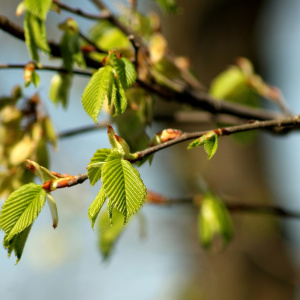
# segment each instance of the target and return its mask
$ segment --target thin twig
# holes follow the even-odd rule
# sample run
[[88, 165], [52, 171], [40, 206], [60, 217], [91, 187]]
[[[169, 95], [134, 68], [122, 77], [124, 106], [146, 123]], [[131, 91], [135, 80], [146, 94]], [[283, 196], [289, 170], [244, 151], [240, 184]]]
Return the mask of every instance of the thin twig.
[[300, 126], [300, 115], [286, 118], [284, 119], [280, 119], [265, 121], [256, 121], [252, 123], [248, 123], [239, 125], [231, 126], [223, 128], [197, 132], [184, 133], [179, 137], [161, 144], [148, 148], [142, 151], [137, 152], [137, 159], [133, 160], [136, 161], [141, 160], [147, 156], [155, 153], [156, 152], [169, 147], [173, 145], [193, 139], [199, 138], [205, 134], [210, 131], [214, 131], [219, 136], [229, 135], [237, 133], [242, 132], [259, 129], [268, 129], [272, 128], [276, 132], [280, 133], [283, 130], [288, 130], [292, 128]]
[[62, 132], [57, 135], [58, 138], [63, 138], [72, 137], [76, 135], [80, 134], [97, 130], [105, 128], [107, 128], [108, 121], [104, 121], [96, 125], [90, 125], [74, 129], [68, 130]]
[[74, 8], [64, 3], [54, 0], [54, 1], [59, 8], [63, 10], [67, 11], [82, 17], [93, 20], [100, 20], [107, 19], [111, 17], [111, 15], [110, 11], [106, 10], [102, 12], [100, 13], [102, 14], [92, 14], [85, 12], [78, 8]]
[[95, 43], [85, 35], [81, 32], [79, 32], [80, 37], [84, 40], [90, 45], [94, 47], [95, 51], [100, 52], [98, 53], [103, 53], [107, 54], [107, 51], [104, 50], [98, 47], [96, 43]]
[[[225, 203], [228, 210], [233, 213], [247, 213], [266, 214], [273, 215], [281, 217], [294, 218], [300, 219], [300, 212], [290, 211], [278, 206], [274, 206], [262, 204], [237, 203], [236, 203]], [[201, 201], [195, 201], [194, 197], [170, 198], [168, 198], [162, 195], [148, 190], [147, 193], [146, 202], [148, 203], [162, 205], [178, 205], [182, 204], [197, 205], [201, 205]]]
[[[59, 67], [51, 66], [47, 65], [44, 65], [40, 66], [36, 66], [35, 68], [36, 70], [47, 71], [52, 71], [64, 73], [68, 73], [86, 76], [92, 76], [92, 72], [88, 71], [80, 70], [76, 70], [76, 69], [71, 72], [69, 70]], [[0, 69], [24, 69], [26, 66], [26, 64], [0, 64]]]

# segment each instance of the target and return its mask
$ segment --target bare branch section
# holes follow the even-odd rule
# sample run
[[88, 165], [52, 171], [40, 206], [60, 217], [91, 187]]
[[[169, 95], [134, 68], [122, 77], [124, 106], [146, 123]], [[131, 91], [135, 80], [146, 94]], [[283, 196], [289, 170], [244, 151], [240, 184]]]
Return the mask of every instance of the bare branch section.
[[96, 125], [90, 125], [82, 127], [69, 130], [65, 131], [62, 132], [57, 135], [58, 138], [63, 138], [72, 137], [81, 134], [89, 132], [94, 131], [101, 129], [106, 129], [107, 127], [108, 121], [104, 121]]
[[107, 10], [104, 11], [100, 14], [92, 14], [85, 12], [78, 8], [74, 8], [64, 3], [54, 0], [55, 4], [61, 9], [77, 15], [93, 20], [100, 20], [107, 19], [111, 17], [111, 12]]
[[[80, 70], [76, 70], [76, 69], [71, 72], [69, 70], [59, 67], [50, 66], [46, 65], [41, 65], [43, 66], [35, 66], [36, 71], [37, 70], [46, 71], [51, 71], [65, 73], [73, 73], [78, 75], [89, 76], [89, 78], [92, 74], [92, 72], [88, 71]], [[26, 64], [0, 64], [0, 69], [24, 69], [26, 66]]]
[[[225, 203], [228, 210], [232, 213], [248, 213], [263, 214], [272, 215], [285, 218], [293, 218], [300, 219], [300, 212], [296, 212], [290, 211], [278, 206], [264, 205], [260, 204], [238, 203]], [[146, 199], [147, 203], [162, 205], [179, 205], [183, 204], [196, 205], [201, 205], [201, 201], [195, 201], [196, 197], [198, 199], [199, 195], [195, 197], [175, 198], [167, 198], [160, 194], [148, 190]]]

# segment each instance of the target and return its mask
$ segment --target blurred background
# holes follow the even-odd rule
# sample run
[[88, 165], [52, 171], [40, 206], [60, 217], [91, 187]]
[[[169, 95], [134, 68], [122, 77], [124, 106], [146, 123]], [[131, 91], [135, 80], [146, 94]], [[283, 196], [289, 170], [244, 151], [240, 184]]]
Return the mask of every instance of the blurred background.
[[[32, 229], [20, 263], [14, 267], [14, 257], [7, 259], [6, 251], [0, 248], [0, 288], [3, 299], [80, 299], [84, 298], [119, 299], [192, 299], [234, 300], [243, 299], [299, 299], [299, 262], [300, 240], [299, 221], [252, 214], [234, 214], [235, 234], [234, 240], [222, 251], [206, 251], [201, 248], [197, 234], [197, 208], [187, 205], [174, 205], [170, 207], [145, 205], [139, 218], [134, 218], [119, 240], [110, 259], [104, 262], [98, 250], [96, 233], [92, 231], [87, 216], [87, 211], [100, 186], [92, 187], [86, 182], [71, 189], [54, 192], [59, 212], [59, 225], [56, 231], [52, 229], [49, 209], [44, 209]], [[177, 1], [183, 10], [183, 14], [167, 16], [162, 14], [163, 22], [162, 29], [168, 40], [170, 49], [176, 54], [189, 57], [193, 68], [203, 84], [208, 86], [212, 79], [241, 56], [247, 57], [254, 63], [256, 70], [269, 83], [281, 89], [291, 109], [295, 114], [299, 113], [299, 95], [298, 72], [300, 65], [300, 43], [298, 38], [300, 29], [300, 1], [260, 0], [199, 0], [195, 1]], [[151, 167], [146, 164], [139, 170], [147, 188], [169, 197], [186, 197], [197, 193], [203, 179], [214, 189], [241, 202], [275, 204], [300, 212], [298, 171], [300, 164], [297, 148], [299, 141], [297, 133], [275, 138], [263, 132], [254, 144], [244, 146], [229, 138], [220, 139], [219, 150], [213, 159], [208, 162], [204, 151], [197, 149], [186, 152], [186, 144], [173, 147], [156, 154]], [[85, 171], [86, 165], [97, 148], [109, 147], [106, 132], [99, 131], [61, 140], [58, 151], [51, 153], [51, 170], [63, 173], [77, 174]], [[53, 74], [40, 71], [41, 83], [38, 89], [58, 132], [68, 129], [88, 125], [92, 122], [81, 106], [81, 94], [89, 79], [79, 76], [74, 77], [68, 109], [57, 108], [50, 102], [48, 94], [49, 83]], [[0, 63], [26, 63], [29, 59], [25, 44], [0, 31]], [[23, 84], [23, 70], [0, 70], [0, 95], [8, 95], [15, 84]], [[199, 125], [165, 123], [159, 122], [153, 124], [148, 133], [151, 137], [156, 132], [168, 127], [179, 128], [184, 131], [194, 131], [204, 129]], [[61, 33], [52, 25], [63, 21], [70, 15], [62, 11], [61, 15], [50, 13], [47, 20], [49, 38], [58, 41]], [[19, 1], [0, 1], [0, 12], [21, 25], [23, 19], [15, 17], [15, 10]], [[95, 7], [88, 1], [70, 0], [65, 3], [96, 13]], [[138, 7], [142, 10], [157, 9], [151, 1], [139, 0]], [[83, 18], [75, 17], [83, 31], [93, 24]], [[60, 60], [49, 61], [45, 56], [42, 62], [60, 65]], [[29, 96], [35, 92], [32, 86], [24, 91]], [[207, 124], [205, 128], [210, 129], [212, 125]]]

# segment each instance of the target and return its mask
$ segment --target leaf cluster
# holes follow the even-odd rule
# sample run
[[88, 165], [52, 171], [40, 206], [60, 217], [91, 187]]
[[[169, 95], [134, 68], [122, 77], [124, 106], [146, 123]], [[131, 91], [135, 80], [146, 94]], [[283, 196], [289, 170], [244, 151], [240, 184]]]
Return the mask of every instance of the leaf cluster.
[[11, 96], [5, 96], [0, 98], [0, 157], [1, 164], [0, 183], [0, 198], [5, 197], [22, 185], [31, 181], [33, 177], [31, 173], [25, 168], [24, 163], [25, 159], [32, 159], [47, 167], [49, 163], [47, 144], [50, 143], [56, 148], [56, 134], [50, 117], [43, 112], [41, 100], [37, 94], [34, 95], [30, 98], [23, 97], [21, 88], [18, 86], [13, 89]]
[[146, 194], [146, 188], [138, 172], [127, 159], [133, 158], [133, 156], [130, 152], [129, 147], [123, 139], [116, 135], [112, 127], [108, 126], [108, 136], [112, 149], [100, 149], [96, 151], [88, 166], [88, 174], [91, 184], [93, 185], [101, 179], [102, 183], [101, 189], [90, 207], [88, 215], [91, 221], [93, 227], [96, 219], [104, 203], [107, 198], [107, 207], [109, 216], [112, 221], [113, 209], [117, 209], [124, 217], [124, 223], [141, 208], [145, 200]]
[[115, 116], [125, 112], [127, 105], [127, 99], [125, 91], [128, 88], [135, 82], [137, 75], [133, 64], [126, 58], [122, 57], [114, 51], [110, 51], [109, 54], [105, 60], [105, 66], [101, 68], [96, 72], [93, 75], [90, 81], [86, 87], [82, 96], [82, 103], [84, 108], [90, 117], [97, 123], [97, 119], [105, 100], [109, 108], [113, 104], [115, 111]]

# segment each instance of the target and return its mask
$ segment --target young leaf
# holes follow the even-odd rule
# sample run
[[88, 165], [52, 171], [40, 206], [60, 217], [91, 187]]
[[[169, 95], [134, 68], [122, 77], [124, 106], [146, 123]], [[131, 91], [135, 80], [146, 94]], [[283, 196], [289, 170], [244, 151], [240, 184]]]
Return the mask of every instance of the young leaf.
[[18, 263], [21, 258], [29, 233], [31, 229], [32, 225], [31, 225], [24, 229], [23, 231], [16, 235], [8, 242], [4, 242], [4, 248], [7, 249], [8, 253], [9, 258], [13, 250], [17, 259], [16, 264]]
[[189, 144], [188, 149], [190, 149], [204, 145], [204, 148], [206, 152], [208, 155], [208, 159], [211, 159], [216, 152], [218, 145], [218, 136], [214, 131], [210, 131], [208, 132], [199, 138], [195, 140]]
[[24, 3], [27, 10], [29, 11], [34, 15], [42, 20], [45, 20], [48, 12], [51, 6], [52, 2], [52, 0], [42, 0], [44, 1], [38, 0], [24, 0]]
[[130, 153], [130, 149], [126, 141], [117, 135], [116, 134], [112, 126], [108, 125], [107, 126], [107, 132], [110, 144], [111, 144], [112, 150], [116, 150], [117, 151], [122, 155], [129, 155]]
[[44, 189], [39, 185], [31, 183], [21, 187], [12, 193], [7, 199], [4, 203], [1, 210], [0, 221], [0, 225], [1, 229], [5, 231], [5, 236], [4, 243], [6, 244], [13, 238], [33, 223], [36, 218], [44, 205], [46, 197], [46, 193]]
[[67, 106], [69, 90], [72, 82], [72, 76], [71, 74], [63, 73], [58, 73], [53, 76], [51, 80], [49, 94], [50, 99], [56, 104], [61, 103], [64, 108]]
[[109, 56], [111, 56], [113, 69], [119, 81], [123, 88], [124, 89], [128, 88], [129, 87], [135, 82], [137, 75], [136, 71], [132, 63], [126, 58], [118, 58], [116, 54], [117, 53], [110, 53]]
[[205, 140], [204, 144], [204, 148], [206, 152], [208, 155], [208, 159], [211, 159], [214, 155], [216, 152], [218, 145], [218, 137], [217, 135], [213, 135], [212, 137], [206, 140]]
[[106, 159], [111, 153], [111, 149], [107, 149], [103, 148], [104, 149], [98, 149], [96, 152], [88, 165], [88, 175], [91, 185], [94, 185], [101, 177], [101, 173], [102, 167]]
[[225, 243], [229, 242], [233, 236], [233, 227], [231, 219], [229, 214], [223, 202], [216, 196], [210, 193], [206, 193], [203, 198], [199, 213], [198, 220], [198, 226], [199, 238], [202, 244], [205, 248], [209, 248], [214, 240], [215, 236], [219, 235]]
[[47, 193], [46, 196], [47, 202], [49, 206], [52, 219], [52, 225], [54, 229], [57, 227], [58, 223], [58, 214], [57, 207], [56, 203], [54, 199], [50, 193]]
[[94, 230], [94, 224], [99, 213], [106, 199], [105, 191], [103, 187], [102, 187], [98, 193], [96, 197], [90, 206], [88, 212], [88, 216], [91, 222], [91, 225]]
[[60, 44], [64, 67], [70, 71], [72, 71], [73, 62], [77, 63], [80, 66], [84, 68], [85, 66], [85, 61], [80, 48], [79, 33], [79, 28], [77, 24], [72, 18], [68, 18], [65, 22], [59, 25], [59, 28], [65, 31]]
[[111, 66], [106, 66], [101, 68], [95, 73], [93, 75], [91, 79], [86, 87], [82, 96], [82, 103], [84, 108], [91, 118], [97, 123], [97, 118], [101, 110], [104, 100], [110, 99], [111, 95], [111, 91], [114, 78], [112, 68]]
[[50, 48], [46, 37], [46, 30], [44, 21], [27, 11], [25, 16], [24, 23], [24, 27], [25, 41], [29, 50], [32, 59], [38, 62], [39, 62], [38, 48], [48, 53], [50, 52]]
[[115, 113], [114, 116], [116, 116], [123, 113], [126, 109], [127, 105], [127, 100], [124, 88], [120, 82], [119, 78], [114, 78], [112, 89], [112, 93], [111, 100], [110, 99], [109, 102], [112, 101], [114, 105], [115, 109]]
[[120, 153], [114, 151], [106, 160], [106, 161], [102, 168], [102, 180], [105, 190], [106, 195], [109, 199], [108, 206], [111, 210], [113, 206], [122, 213], [124, 217], [124, 223], [126, 223], [129, 217], [138, 211], [143, 205], [146, 195], [146, 188], [138, 172], [131, 164], [131, 163], [123, 159]]
[[39, 76], [35, 71], [36, 66], [34, 62], [30, 62], [25, 66], [24, 71], [24, 75], [25, 87], [28, 87], [32, 82], [36, 88], [39, 84], [40, 80]]
[[125, 226], [123, 222], [123, 217], [121, 213], [116, 209], [113, 210], [113, 215], [112, 220], [109, 219], [109, 215], [106, 211], [101, 214], [99, 220], [98, 226], [99, 234], [99, 248], [105, 260], [106, 259], [107, 259], [111, 253], [116, 242], [125, 228]]
[[33, 174], [39, 177], [42, 181], [44, 183], [50, 180], [55, 180], [59, 177], [57, 177], [47, 169], [40, 165], [34, 161], [30, 160], [26, 160], [27, 164], [27, 167], [31, 170]]

